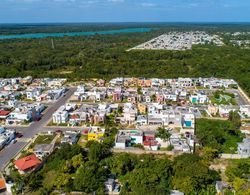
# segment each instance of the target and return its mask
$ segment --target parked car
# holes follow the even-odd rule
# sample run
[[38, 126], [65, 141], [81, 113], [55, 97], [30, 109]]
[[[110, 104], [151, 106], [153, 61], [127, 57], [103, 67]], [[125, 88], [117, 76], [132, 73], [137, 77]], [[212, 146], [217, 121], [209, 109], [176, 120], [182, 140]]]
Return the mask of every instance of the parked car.
[[62, 130], [59, 130], [59, 129], [55, 131], [55, 133], [60, 134], [62, 134]]
[[15, 144], [17, 141], [18, 140], [14, 139], [11, 141], [11, 144]]
[[15, 135], [17, 138], [20, 138], [24, 135], [22, 134], [18, 132], [17, 131]]

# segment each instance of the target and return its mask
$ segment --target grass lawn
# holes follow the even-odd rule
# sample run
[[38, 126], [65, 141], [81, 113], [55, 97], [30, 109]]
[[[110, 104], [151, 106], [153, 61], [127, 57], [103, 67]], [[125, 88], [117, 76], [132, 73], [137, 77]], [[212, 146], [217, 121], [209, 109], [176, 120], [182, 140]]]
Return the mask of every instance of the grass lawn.
[[32, 148], [37, 144], [50, 144], [55, 137], [57, 135], [39, 135], [36, 139], [30, 146], [30, 148]]
[[221, 91], [216, 91], [214, 95], [210, 97], [211, 102], [212, 104], [223, 105], [237, 105], [237, 103], [235, 99], [234, 94], [228, 93]]

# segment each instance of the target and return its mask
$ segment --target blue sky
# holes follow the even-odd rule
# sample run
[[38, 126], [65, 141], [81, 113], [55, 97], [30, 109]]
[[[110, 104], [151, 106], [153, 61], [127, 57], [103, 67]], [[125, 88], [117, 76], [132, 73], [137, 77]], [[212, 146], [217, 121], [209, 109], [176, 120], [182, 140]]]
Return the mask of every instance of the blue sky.
[[250, 22], [250, 0], [0, 0], [0, 23], [18, 23], [51, 22]]

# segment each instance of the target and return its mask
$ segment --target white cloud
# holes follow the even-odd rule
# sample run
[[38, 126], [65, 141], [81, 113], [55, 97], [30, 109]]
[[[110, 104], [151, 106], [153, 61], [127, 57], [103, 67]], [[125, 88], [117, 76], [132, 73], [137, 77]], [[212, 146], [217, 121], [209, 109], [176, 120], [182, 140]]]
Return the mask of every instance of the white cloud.
[[157, 4], [145, 2], [141, 4], [143, 7], [155, 7], [156, 5]]
[[108, 2], [116, 3], [120, 3], [125, 1], [123, 0], [108, 0]]

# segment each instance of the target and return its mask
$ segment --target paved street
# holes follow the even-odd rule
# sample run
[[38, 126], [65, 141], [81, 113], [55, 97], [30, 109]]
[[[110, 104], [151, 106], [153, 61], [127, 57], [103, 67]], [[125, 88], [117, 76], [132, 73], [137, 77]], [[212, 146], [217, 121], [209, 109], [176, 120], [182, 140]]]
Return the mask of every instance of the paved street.
[[47, 109], [42, 117], [40, 121], [34, 122], [28, 127], [22, 127], [14, 128], [18, 131], [22, 132], [23, 136], [21, 140], [17, 141], [15, 144], [11, 144], [7, 146], [1, 151], [0, 152], [0, 169], [2, 170], [6, 164], [7, 163], [27, 144], [26, 140], [32, 138], [37, 134], [44, 131], [44, 129], [50, 129], [46, 127], [45, 127], [49, 121], [50, 121], [53, 114], [58, 108], [67, 102], [76, 89], [75, 88], [71, 88], [66, 92], [65, 96], [62, 97], [56, 102]]
[[249, 104], [247, 100], [239, 91], [235, 89], [230, 89], [232, 90], [226, 90], [231, 93], [237, 94], [236, 99], [239, 105], [248, 105]]

